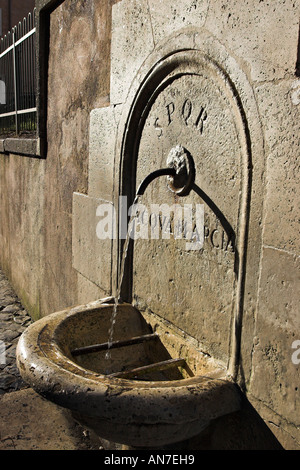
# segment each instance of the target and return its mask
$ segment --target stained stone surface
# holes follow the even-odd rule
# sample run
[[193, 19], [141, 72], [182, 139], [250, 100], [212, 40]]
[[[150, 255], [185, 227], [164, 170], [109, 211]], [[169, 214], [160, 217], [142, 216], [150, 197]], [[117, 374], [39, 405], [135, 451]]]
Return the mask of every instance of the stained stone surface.
[[[228, 330], [233, 308], [235, 274], [234, 269], [240, 206], [240, 192], [244, 191], [241, 173], [243, 154], [230, 100], [217, 84], [218, 77], [209, 68], [205, 71], [190, 73], [188, 65], [184, 70], [185, 75], [180, 75], [164, 88], [153, 102], [141, 131], [137, 161], [137, 184], [155, 168], [165, 168], [169, 150], [177, 144], [183, 145], [193, 157], [196, 171], [195, 188], [188, 196], [179, 198], [167, 189], [166, 178], [159, 178], [150, 185], [142, 199], [149, 220], [153, 204], [179, 205], [183, 212], [190, 205], [195, 213], [198, 204], [203, 206], [205, 230], [192, 216], [192, 231], [184, 231], [181, 238], [176, 239], [177, 234], [171, 212], [159, 216], [162, 227], [158, 240], [136, 240], [134, 254], [134, 295], [137, 302], [144, 303], [153, 311], [174, 323], [185, 331], [196, 336], [207, 348], [207, 352], [219, 358], [226, 359], [230, 331]], [[197, 249], [196, 241], [204, 231], [204, 245]], [[214, 206], [209, 207], [208, 199], [213, 201]]]
[[[206, 352], [235, 365], [235, 338], [241, 339], [238, 381], [258, 411], [286, 447], [299, 449], [300, 435], [296, 411], [299, 407], [299, 365], [292, 362], [292, 343], [300, 337], [298, 317], [299, 291], [299, 196], [297, 177], [299, 173], [299, 98], [300, 82], [295, 73], [296, 62], [299, 58], [299, 2], [281, 0], [275, 3], [253, 0], [242, 4], [236, 0], [211, 2], [201, 1], [122, 0], [113, 5], [110, 88], [110, 107], [93, 110], [91, 115], [89, 192], [87, 198], [102, 198], [114, 204], [119, 194], [128, 195], [130, 204], [138, 184], [152, 171], [166, 166], [166, 158], [172, 148], [180, 144], [190, 152], [195, 161], [197, 192], [181, 199], [168, 191], [166, 178], [155, 179], [140, 201], [149, 212], [142, 211], [144, 219], [149, 215], [151, 204], [204, 203], [204, 245], [200, 251], [186, 250], [185, 240], [164, 236], [153, 240], [136, 239], [134, 245], [130, 287], [134, 303], [142, 310], [153, 312], [197, 338]], [[91, 260], [90, 274], [85, 270], [86, 280], [101, 287], [102, 275], [109, 265], [100, 267], [97, 258]], [[180, 77], [173, 74], [172, 54], [185, 50], [186, 68]], [[121, 255], [114, 244], [102, 242], [108, 262], [113, 262], [112, 277]], [[190, 51], [210, 59], [198, 72], [193, 69]], [[247, 249], [240, 247], [242, 228], [247, 223]], [[236, 246], [228, 241], [228, 227], [235, 233]], [[83, 254], [89, 249], [82, 246], [80, 266], [88, 266]], [[221, 69], [221, 74], [211, 74], [212, 63]], [[170, 68], [166, 78], [163, 64], [167, 62]], [[250, 197], [245, 208], [245, 193]], [[168, 219], [160, 219], [161, 228]], [[246, 253], [246, 265], [241, 261]], [[245, 176], [249, 172], [248, 187]]]
[[0, 450], [86, 450], [103, 448], [100, 441], [91, 433], [77, 424], [68, 412], [44, 399], [31, 389], [22, 379], [16, 364], [16, 346], [20, 336], [32, 322], [31, 318], [21, 304], [6, 277], [0, 272]]
[[21, 304], [7, 280], [0, 270], [0, 339], [1, 343], [0, 366], [0, 394], [18, 390], [26, 387], [26, 385], [23, 381], [15, 364], [15, 353], [18, 340], [21, 334], [31, 322], [31, 318]]
[[[101, 247], [95, 237], [95, 228], [99, 220], [95, 213], [95, 199], [113, 204], [119, 195], [122, 172], [134, 169], [131, 158], [122, 159], [123, 146], [132, 112], [138, 117], [145, 108], [144, 103], [133, 109], [133, 103], [154, 67], [176, 51], [194, 50], [209, 57], [221, 67], [236, 92], [251, 147], [252, 182], [239, 370], [239, 382], [253, 405], [286, 448], [300, 448], [299, 419], [299, 363], [292, 363], [293, 343], [300, 340], [299, 311], [299, 142], [300, 79], [295, 70], [299, 55], [299, 2], [294, 0], [261, 1], [214, 0], [137, 0], [73, 2], [66, 0], [50, 13], [48, 112], [48, 154], [45, 160], [22, 158], [18, 155], [1, 155], [0, 175], [1, 201], [0, 249], [1, 265], [7, 270], [31, 315], [36, 318], [70, 305], [97, 299], [113, 287], [119, 253], [115, 245], [104, 239]], [[200, 253], [188, 253], [171, 246], [168, 240], [161, 240], [169, 259], [152, 243], [150, 252], [135, 253], [136, 271], [134, 282], [138, 295], [136, 300], [142, 308], [161, 308], [168, 301], [173, 302], [178, 311], [166, 307], [166, 317], [201, 338], [206, 350], [226, 358], [230, 356], [235, 322], [232, 315], [229, 289], [232, 284], [232, 260], [227, 252], [228, 272], [224, 263], [224, 245], [223, 231], [206, 207], [206, 227], [201, 269], [199, 263]], [[228, 172], [228, 164], [234, 160], [227, 147], [232, 134], [232, 150], [242, 150], [234, 131], [237, 114], [227, 105], [228, 94], [221, 105], [223, 92], [216, 96], [217, 81], [206, 87], [204, 70], [201, 91], [197, 97], [196, 88], [187, 75], [184, 102], [178, 89], [169, 101], [162, 93], [149, 111], [140, 149], [130, 156], [138, 157], [137, 174], [141, 177], [164, 161], [164, 156], [156, 153], [156, 145], [176, 124], [178, 133], [169, 147], [181, 144], [189, 148], [197, 162], [197, 184], [207, 186], [211, 199], [224, 210], [233, 228], [237, 228], [236, 212], [241, 213], [235, 197], [238, 191], [238, 171]], [[204, 110], [198, 149], [191, 131], [200, 113], [202, 98], [206, 98], [206, 120]], [[6, 331], [7, 355], [13, 351], [15, 329], [11, 327]], [[165, 188], [156, 182], [144, 198], [158, 197]], [[3, 304], [1, 323], [21, 316], [16, 312], [5, 312]], [[130, 175], [121, 190], [136, 190]], [[79, 193], [77, 211], [72, 212], [73, 192]], [[216, 131], [214, 141], [210, 120], [215, 117]], [[204, 143], [209, 129], [211, 149]], [[220, 150], [223, 145], [225, 161], [220, 163]], [[224, 195], [214, 182], [223, 185], [225, 177]], [[203, 149], [211, 158], [199, 158]], [[139, 283], [143, 265], [145, 281]], [[15, 301], [7, 295], [7, 307]], [[181, 312], [179, 308], [180, 297], [184, 299]], [[37, 4], [47, 4], [47, 0], [37, 0]], [[146, 158], [154, 155], [152, 165]], [[181, 255], [187, 263], [177, 262]], [[211, 315], [212, 309], [218, 309], [217, 315]], [[134, 135], [137, 125], [130, 128]], [[72, 245], [76, 256], [72, 258]]]

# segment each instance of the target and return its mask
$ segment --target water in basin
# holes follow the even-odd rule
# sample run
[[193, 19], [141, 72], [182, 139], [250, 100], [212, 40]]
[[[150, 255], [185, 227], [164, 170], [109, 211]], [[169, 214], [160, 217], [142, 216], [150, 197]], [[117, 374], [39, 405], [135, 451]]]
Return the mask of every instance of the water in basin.
[[[101, 374], [113, 377], [128, 378], [132, 380], [168, 381], [173, 380], [179, 380], [200, 374], [214, 377], [224, 375], [225, 371], [224, 367], [198, 349], [196, 340], [190, 338], [173, 325], [167, 323], [152, 312], [142, 314], [130, 304], [112, 304], [103, 309], [98, 309], [80, 312], [76, 316], [68, 316], [61, 323], [55, 333], [55, 339], [63, 354], [83, 368]], [[114, 326], [114, 338], [110, 345], [110, 357], [107, 361], [108, 333], [111, 326], [111, 319], [117, 312], [118, 320]], [[96, 344], [94, 353], [90, 351]]]

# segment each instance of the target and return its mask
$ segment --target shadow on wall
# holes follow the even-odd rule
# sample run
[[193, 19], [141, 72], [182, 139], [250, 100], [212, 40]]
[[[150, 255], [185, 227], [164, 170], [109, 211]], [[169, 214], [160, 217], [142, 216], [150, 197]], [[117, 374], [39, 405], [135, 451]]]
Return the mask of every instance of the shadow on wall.
[[[210, 426], [205, 429], [202, 433], [187, 441], [177, 443], [174, 450], [261, 450], [285, 450], [244, 395], [242, 402], [242, 406], [241, 410], [219, 418], [213, 421]], [[171, 445], [168, 447], [164, 447], [164, 449], [172, 449]]]

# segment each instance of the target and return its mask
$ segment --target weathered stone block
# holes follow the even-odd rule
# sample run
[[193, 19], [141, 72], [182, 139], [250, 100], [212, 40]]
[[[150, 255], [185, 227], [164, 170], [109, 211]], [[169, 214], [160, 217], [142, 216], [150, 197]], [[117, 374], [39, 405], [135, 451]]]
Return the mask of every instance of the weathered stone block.
[[90, 129], [89, 152], [89, 166], [88, 191], [90, 196], [95, 197], [100, 197], [106, 200], [113, 200], [114, 166], [115, 141], [119, 118], [120, 110], [121, 106], [110, 106], [110, 107], [95, 109], [90, 113]]
[[90, 281], [84, 276], [78, 272], [78, 297], [77, 302], [79, 305], [84, 304], [90, 302], [91, 297], [92, 299], [103, 298], [105, 295], [105, 291], [102, 289], [97, 285]]
[[96, 215], [97, 207], [101, 204], [107, 202], [97, 198], [93, 198], [79, 193], [73, 193], [73, 214], [72, 241], [73, 267], [86, 278], [101, 288], [107, 293], [111, 293], [111, 277], [112, 263], [111, 259], [112, 239], [99, 239], [96, 232], [98, 219]]
[[294, 71], [297, 54], [297, 47], [299, 24], [299, 2], [280, 0], [272, 3], [255, 0], [248, 2], [241, 2], [237, 0], [226, 2], [219, 0], [211, 2], [205, 26], [212, 33], [237, 57], [246, 62], [250, 78], [255, 81], [269, 80], [283, 78], [288, 71]]
[[150, 17], [147, 2], [142, 2], [138, 0], [128, 0], [117, 3], [113, 7], [112, 32], [111, 59], [111, 78], [110, 99], [112, 104], [116, 104], [124, 102], [130, 85], [143, 62], [154, 47]]
[[266, 193], [264, 231], [264, 243], [281, 249], [285, 249], [294, 253], [299, 253], [300, 246], [298, 217], [300, 201], [300, 196], [298, 180], [300, 167], [299, 158], [299, 116], [300, 106], [295, 99], [297, 90], [296, 86], [297, 82], [300, 90], [300, 80], [295, 81], [294, 77], [278, 83], [267, 83], [259, 86], [256, 90], [265, 135], [267, 159], [266, 176]]
[[251, 393], [259, 399], [272, 406], [273, 410], [291, 422], [298, 424], [295, 420], [299, 406], [299, 366], [293, 362], [292, 356], [295, 351], [292, 346], [295, 340], [300, 340], [300, 319], [297, 313], [299, 298], [298, 291], [300, 276], [300, 265], [298, 257], [289, 253], [271, 248], [265, 248], [263, 252], [262, 269], [261, 273], [256, 336], [254, 340], [254, 347], [252, 368]]
[[209, 4], [209, 0], [204, 0], [200, 1], [196, 0], [177, 0], [170, 2], [166, 2], [163, 0], [149, 0], [149, 5], [151, 17], [151, 22], [154, 40], [156, 45], [163, 40], [166, 39], [173, 34], [183, 28], [193, 27], [198, 28], [202, 27], [204, 25], [208, 10]]

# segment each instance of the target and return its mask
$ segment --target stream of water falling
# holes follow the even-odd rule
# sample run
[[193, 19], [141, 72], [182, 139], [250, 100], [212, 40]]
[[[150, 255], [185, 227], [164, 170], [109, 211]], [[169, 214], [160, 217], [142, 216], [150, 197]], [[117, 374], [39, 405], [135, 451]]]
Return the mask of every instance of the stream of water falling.
[[[118, 307], [122, 286], [124, 275], [125, 267], [125, 263], [127, 256], [128, 249], [132, 231], [134, 227], [135, 218], [137, 217], [139, 211], [134, 211], [130, 218], [128, 223], [128, 227], [125, 242], [123, 248], [121, 260], [121, 264], [120, 275], [118, 279], [117, 286], [114, 298], [114, 303], [113, 310], [109, 332], [108, 344], [108, 348], [105, 356], [106, 360], [111, 358], [111, 353], [110, 349], [113, 341], [114, 327], [116, 320]], [[132, 207], [138, 204], [141, 196], [137, 194], [134, 199]]]

